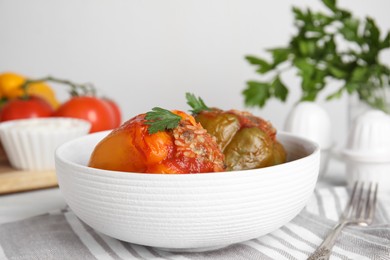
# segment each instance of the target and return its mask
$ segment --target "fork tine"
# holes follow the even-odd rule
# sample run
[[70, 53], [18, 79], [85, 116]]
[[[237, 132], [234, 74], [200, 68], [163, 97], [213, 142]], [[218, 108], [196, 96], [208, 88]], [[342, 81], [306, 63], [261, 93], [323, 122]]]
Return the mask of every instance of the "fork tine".
[[370, 187], [371, 186], [373, 186], [373, 188], [372, 193], [370, 193], [371, 203], [369, 204], [368, 211], [368, 215], [367, 217], [370, 222], [373, 220], [375, 214], [375, 210], [377, 202], [378, 184], [379, 183], [371, 183]]
[[[358, 216], [359, 219], [364, 219], [369, 218], [369, 214], [372, 203], [373, 196], [372, 195], [372, 182], [369, 182], [368, 185], [368, 190], [364, 192], [367, 194], [362, 198], [366, 199], [362, 201], [362, 209], [359, 215]], [[364, 182], [363, 185], [365, 186]]]
[[342, 217], [344, 218], [348, 218], [352, 213], [352, 207], [354, 200], [357, 189], [358, 183], [359, 182], [355, 181], [349, 200], [343, 212]]
[[354, 210], [355, 210], [353, 214], [355, 216], [359, 218], [363, 217], [364, 211], [365, 202], [364, 199], [365, 191], [364, 193], [365, 183], [363, 182], [358, 182], [358, 186], [360, 186], [358, 190], [358, 194], [355, 199], [354, 204], [355, 205]]

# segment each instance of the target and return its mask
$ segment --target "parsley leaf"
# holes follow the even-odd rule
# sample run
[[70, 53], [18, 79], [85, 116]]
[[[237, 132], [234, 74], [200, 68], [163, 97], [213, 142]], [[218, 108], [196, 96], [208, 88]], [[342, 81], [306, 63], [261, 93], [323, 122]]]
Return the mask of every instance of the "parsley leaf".
[[274, 95], [275, 97], [280, 99], [281, 101], [285, 102], [287, 97], [288, 91], [287, 87], [286, 87], [278, 76], [277, 76], [273, 82], [272, 81], [273, 92], [274, 90]]
[[144, 123], [150, 126], [149, 127], [148, 130], [149, 134], [153, 134], [158, 132], [176, 128], [180, 122], [181, 118], [180, 116], [175, 114], [168, 110], [158, 107], [154, 107], [151, 111], [146, 113], [145, 119], [148, 120]]
[[242, 93], [244, 94], [246, 106], [251, 107], [257, 106], [262, 107], [264, 106], [267, 100], [270, 96], [270, 93], [271, 85], [267, 83], [254, 81], [251, 81], [247, 82], [247, 87]]
[[202, 111], [209, 111], [211, 110], [204, 102], [200, 97], [197, 98], [194, 94], [188, 93], [186, 93], [187, 104], [193, 108], [193, 110], [190, 110], [192, 114], [197, 114], [201, 112]]

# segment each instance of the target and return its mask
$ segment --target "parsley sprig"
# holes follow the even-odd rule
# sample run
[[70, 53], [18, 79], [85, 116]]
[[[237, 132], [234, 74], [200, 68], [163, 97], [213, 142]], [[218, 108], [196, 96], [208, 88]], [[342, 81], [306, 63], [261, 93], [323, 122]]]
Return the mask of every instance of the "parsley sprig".
[[175, 114], [168, 110], [158, 107], [154, 107], [151, 111], [146, 113], [145, 119], [148, 120], [144, 123], [150, 126], [149, 127], [148, 130], [149, 134], [153, 134], [158, 132], [176, 128], [180, 122], [181, 118], [180, 116]]
[[197, 114], [201, 112], [202, 111], [209, 111], [211, 110], [204, 102], [200, 97], [197, 98], [194, 94], [188, 93], [186, 93], [187, 104], [193, 108], [194, 109], [189, 111], [193, 114]]

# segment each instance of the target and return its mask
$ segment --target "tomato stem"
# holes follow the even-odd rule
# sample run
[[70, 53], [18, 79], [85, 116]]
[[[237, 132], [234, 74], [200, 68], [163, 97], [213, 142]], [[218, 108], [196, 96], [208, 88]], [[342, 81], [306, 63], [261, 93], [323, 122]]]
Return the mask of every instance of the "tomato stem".
[[27, 90], [29, 85], [33, 83], [42, 82], [51, 82], [58, 83], [70, 86], [70, 91], [69, 91], [71, 96], [90, 95], [94, 96], [96, 93], [95, 87], [90, 83], [79, 84], [68, 80], [63, 79], [59, 79], [51, 76], [41, 78], [37, 79], [27, 79], [23, 84], [21, 87], [23, 91], [23, 94], [22, 99], [28, 99], [28, 94]]

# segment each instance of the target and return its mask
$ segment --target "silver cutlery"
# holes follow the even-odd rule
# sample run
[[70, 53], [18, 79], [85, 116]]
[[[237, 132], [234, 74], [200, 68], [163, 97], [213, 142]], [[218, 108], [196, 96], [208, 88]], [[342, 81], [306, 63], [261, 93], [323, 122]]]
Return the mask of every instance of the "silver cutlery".
[[378, 184], [375, 183], [355, 182], [353, 188], [351, 196], [347, 205], [337, 224], [333, 228], [321, 244], [312, 255], [309, 256], [308, 260], [328, 260], [332, 252], [332, 249], [337, 239], [343, 228], [349, 225], [355, 225], [366, 226], [372, 223], [374, 216], [376, 205], [377, 198]]

